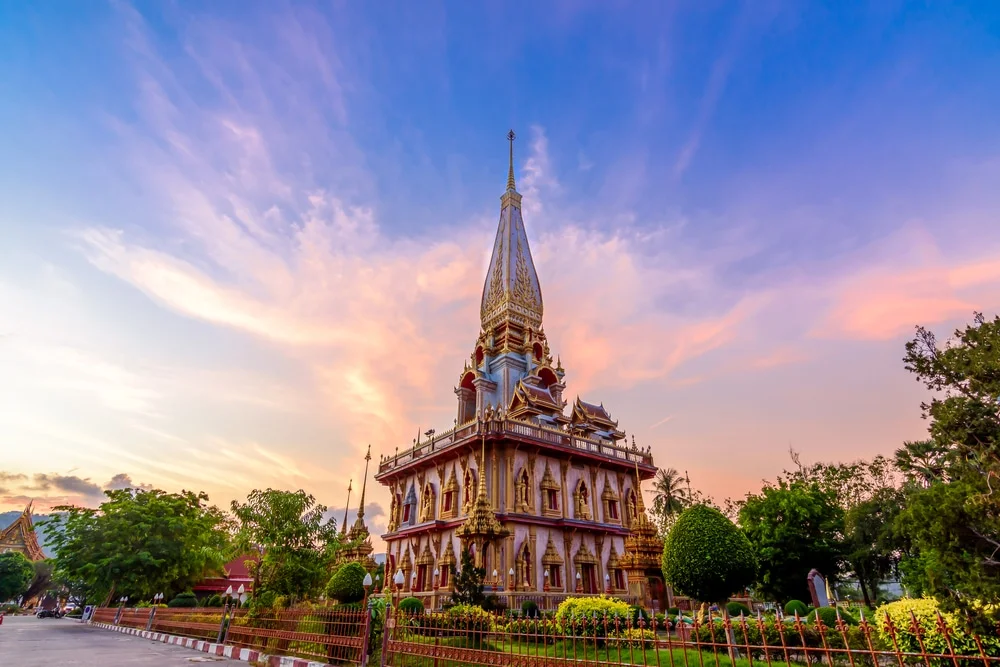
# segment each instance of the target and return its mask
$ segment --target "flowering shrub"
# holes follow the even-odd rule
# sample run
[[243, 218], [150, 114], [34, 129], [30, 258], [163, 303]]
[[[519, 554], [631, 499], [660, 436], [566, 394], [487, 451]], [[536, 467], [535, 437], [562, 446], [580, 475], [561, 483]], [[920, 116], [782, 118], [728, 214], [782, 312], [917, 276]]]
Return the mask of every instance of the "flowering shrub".
[[636, 628], [632, 628], [621, 632], [621, 645], [644, 649], [648, 649], [653, 647], [655, 639], [655, 633], [651, 630], [647, 630]]
[[507, 622], [496, 626], [496, 631], [514, 637], [514, 641], [523, 640], [536, 643], [552, 644], [561, 633], [561, 628], [556, 621], [549, 619], [512, 619]]
[[[887, 648], [894, 648], [893, 639], [887, 616], [895, 631], [895, 640], [902, 652], [920, 652], [920, 642], [914, 630], [914, 618], [921, 633], [924, 647], [927, 653], [950, 654], [948, 640], [938, 627], [938, 614], [950, 630], [950, 641], [955, 654], [962, 655], [978, 655], [980, 651], [974, 637], [964, 632], [958, 618], [953, 613], [940, 611], [937, 602], [930, 598], [913, 599], [905, 598], [881, 606], [876, 610], [874, 619], [881, 640]], [[982, 636], [981, 640], [984, 652], [991, 656], [1000, 656], [1000, 638], [993, 636]]]
[[490, 631], [493, 626], [493, 616], [480, 607], [467, 604], [457, 604], [448, 609], [446, 613], [448, 619], [456, 629], [465, 630], [470, 637], [477, 634], [481, 634]]
[[633, 610], [629, 604], [618, 599], [602, 595], [597, 597], [575, 598], [568, 598], [559, 605], [555, 617], [563, 633], [569, 635], [594, 637], [619, 636], [632, 626]]

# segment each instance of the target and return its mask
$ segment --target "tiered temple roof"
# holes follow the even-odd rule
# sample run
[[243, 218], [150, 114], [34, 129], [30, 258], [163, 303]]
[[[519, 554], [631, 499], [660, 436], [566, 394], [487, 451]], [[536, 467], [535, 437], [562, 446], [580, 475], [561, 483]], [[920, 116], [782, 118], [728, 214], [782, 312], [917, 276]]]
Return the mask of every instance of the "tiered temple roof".
[[29, 502], [22, 514], [11, 524], [0, 532], [0, 553], [15, 551], [23, 553], [29, 560], [38, 561], [46, 558], [39, 543], [34, 528], [32, 518], [32, 503]]

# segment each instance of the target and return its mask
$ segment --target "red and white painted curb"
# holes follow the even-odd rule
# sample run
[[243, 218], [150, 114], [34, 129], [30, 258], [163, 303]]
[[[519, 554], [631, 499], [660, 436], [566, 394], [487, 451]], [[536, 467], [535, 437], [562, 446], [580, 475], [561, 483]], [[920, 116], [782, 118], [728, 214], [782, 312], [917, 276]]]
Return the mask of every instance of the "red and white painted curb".
[[90, 622], [92, 626], [103, 629], [111, 630], [159, 642], [181, 646], [208, 654], [246, 662], [254, 662], [272, 667], [326, 667], [327, 663], [313, 661], [286, 656], [267, 655], [255, 650], [231, 646], [202, 640], [102, 623]]

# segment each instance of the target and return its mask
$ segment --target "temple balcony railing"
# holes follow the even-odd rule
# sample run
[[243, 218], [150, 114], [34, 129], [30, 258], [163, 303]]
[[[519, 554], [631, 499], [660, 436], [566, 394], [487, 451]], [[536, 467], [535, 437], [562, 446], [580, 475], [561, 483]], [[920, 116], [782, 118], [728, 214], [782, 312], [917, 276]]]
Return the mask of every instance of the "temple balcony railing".
[[577, 450], [606, 459], [614, 460], [630, 465], [653, 467], [652, 455], [648, 451], [633, 447], [623, 446], [531, 422], [508, 418], [483, 421], [471, 421], [440, 434], [436, 434], [426, 441], [418, 443], [403, 451], [380, 460], [378, 476], [443, 451], [471, 443], [484, 435], [492, 437], [510, 437], [547, 446], [553, 446], [567, 450]]

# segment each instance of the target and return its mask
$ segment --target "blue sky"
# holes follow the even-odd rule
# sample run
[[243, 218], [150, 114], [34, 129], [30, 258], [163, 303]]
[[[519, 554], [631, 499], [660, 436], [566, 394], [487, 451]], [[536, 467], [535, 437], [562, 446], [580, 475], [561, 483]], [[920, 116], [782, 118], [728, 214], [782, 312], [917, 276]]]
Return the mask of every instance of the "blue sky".
[[0, 357], [10, 371], [0, 394], [0, 428], [9, 483], [0, 478], [0, 506], [17, 506], [26, 496], [77, 497], [57, 484], [94, 491], [121, 473], [162, 487], [198, 486], [222, 501], [262, 485], [305, 486], [334, 506], [367, 441], [387, 453], [421, 427], [448, 425], [453, 417], [451, 388], [477, 333], [476, 305], [504, 182], [507, 128], [515, 128], [518, 182], [546, 304], [546, 328], [569, 373], [569, 392], [601, 401], [666, 464], [689, 469], [711, 495], [740, 495], [785, 466], [789, 444], [813, 459], [865, 457], [921, 435], [920, 388], [901, 369], [902, 344], [917, 322], [946, 330], [1000, 301], [1000, 187], [1000, 13], [992, 3], [379, 3], [10, 3], [0, 9]]

